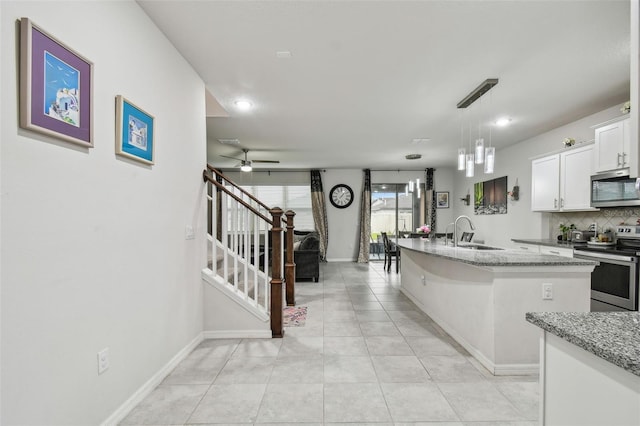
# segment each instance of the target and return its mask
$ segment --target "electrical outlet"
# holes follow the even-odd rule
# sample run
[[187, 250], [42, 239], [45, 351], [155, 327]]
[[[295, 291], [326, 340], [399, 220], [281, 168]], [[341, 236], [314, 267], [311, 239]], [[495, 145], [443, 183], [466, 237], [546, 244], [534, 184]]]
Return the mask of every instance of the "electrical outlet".
[[102, 374], [103, 373], [108, 369], [110, 365], [109, 356], [109, 348], [104, 348], [103, 350], [99, 351], [97, 355], [98, 361], [98, 374]]
[[553, 298], [553, 288], [552, 283], [543, 283], [542, 286], [542, 299], [545, 300], [552, 300]]
[[185, 228], [185, 239], [189, 240], [195, 238], [195, 235], [193, 227], [191, 225], [187, 225]]

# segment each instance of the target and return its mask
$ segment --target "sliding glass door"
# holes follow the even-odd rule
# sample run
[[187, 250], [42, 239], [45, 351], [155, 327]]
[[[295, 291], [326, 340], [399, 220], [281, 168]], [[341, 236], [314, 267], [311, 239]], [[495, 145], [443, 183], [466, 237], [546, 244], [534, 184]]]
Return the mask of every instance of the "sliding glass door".
[[381, 233], [386, 232], [388, 237], [393, 240], [400, 238], [408, 237], [416, 228], [425, 223], [424, 185], [421, 185], [419, 197], [417, 187], [413, 192], [409, 192], [406, 184], [372, 184], [371, 217], [371, 237], [370, 260], [384, 259], [384, 252]]

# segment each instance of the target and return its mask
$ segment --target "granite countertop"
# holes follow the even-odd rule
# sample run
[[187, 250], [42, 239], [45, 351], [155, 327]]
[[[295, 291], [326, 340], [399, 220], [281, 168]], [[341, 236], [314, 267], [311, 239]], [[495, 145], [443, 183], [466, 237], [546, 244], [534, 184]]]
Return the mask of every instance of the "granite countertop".
[[572, 248], [576, 246], [582, 246], [586, 244], [586, 242], [577, 242], [577, 243], [569, 241], [559, 241], [556, 239], [518, 239], [514, 238], [510, 240], [517, 243], [540, 245], [555, 247], [564, 248]]
[[533, 313], [529, 312], [525, 315], [527, 321], [603, 359], [640, 377], [640, 312], [599, 312], [581, 313], [551, 312]]
[[491, 250], [477, 250], [463, 247], [462, 245], [456, 248], [451, 245], [447, 246], [440, 242], [432, 242], [427, 239], [398, 239], [398, 246], [401, 248], [420, 252], [430, 255], [444, 258], [478, 266], [591, 266], [596, 264], [593, 261], [553, 255], [530, 253], [520, 250], [511, 249]]

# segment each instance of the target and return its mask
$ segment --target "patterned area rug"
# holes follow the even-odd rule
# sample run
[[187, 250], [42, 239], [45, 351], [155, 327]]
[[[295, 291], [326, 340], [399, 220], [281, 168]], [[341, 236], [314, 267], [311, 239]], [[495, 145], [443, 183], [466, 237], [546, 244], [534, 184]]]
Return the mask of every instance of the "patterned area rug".
[[283, 327], [295, 327], [304, 326], [305, 324], [307, 312], [307, 306], [301, 306], [299, 307], [284, 307], [283, 312]]

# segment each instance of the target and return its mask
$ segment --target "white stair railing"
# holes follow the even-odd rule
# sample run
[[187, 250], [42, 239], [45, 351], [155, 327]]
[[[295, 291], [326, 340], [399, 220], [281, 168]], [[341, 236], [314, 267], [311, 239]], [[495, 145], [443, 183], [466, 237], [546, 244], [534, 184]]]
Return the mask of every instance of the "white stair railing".
[[287, 218], [291, 223], [284, 219], [282, 210], [276, 207], [271, 209], [229, 180], [216, 169], [210, 167], [202, 173], [207, 186], [209, 225], [207, 239], [209, 262], [203, 273], [208, 278], [248, 306], [257, 315], [266, 320], [270, 318], [273, 337], [283, 336], [282, 321], [282, 270], [287, 276], [287, 303], [293, 305], [295, 266], [292, 259], [293, 232], [290, 231], [286, 245], [291, 247], [289, 261], [285, 264], [284, 227], [293, 230], [293, 212], [287, 212]]

